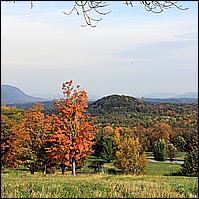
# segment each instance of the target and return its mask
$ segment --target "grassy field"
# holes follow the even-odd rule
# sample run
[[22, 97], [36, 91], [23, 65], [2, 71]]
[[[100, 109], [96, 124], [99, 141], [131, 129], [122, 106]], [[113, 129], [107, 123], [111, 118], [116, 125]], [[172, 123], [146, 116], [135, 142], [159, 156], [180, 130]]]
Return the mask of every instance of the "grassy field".
[[[44, 176], [41, 172], [37, 172], [32, 176], [28, 171], [18, 170], [3, 170], [1, 178], [1, 198], [66, 198], [70, 197], [75, 198], [94, 198], [98, 197], [119, 198], [135, 198], [133, 197], [142, 198], [198, 198], [198, 178], [194, 177], [168, 176], [173, 172], [180, 170], [180, 165], [175, 164], [157, 163], [148, 163], [146, 174], [141, 176], [123, 175], [95, 174], [78, 174], [74, 177], [67, 173], [63, 175], [59, 172], [52, 174], [48, 174]], [[106, 167], [112, 167], [109, 163]]]

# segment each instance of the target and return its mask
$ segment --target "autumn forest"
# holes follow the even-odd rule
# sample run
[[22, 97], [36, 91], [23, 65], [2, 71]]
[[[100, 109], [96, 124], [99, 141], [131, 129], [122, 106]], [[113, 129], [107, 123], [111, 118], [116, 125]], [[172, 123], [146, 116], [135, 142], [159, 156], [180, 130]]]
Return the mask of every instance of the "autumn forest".
[[[148, 103], [132, 97], [115, 95], [105, 97], [89, 104], [86, 91], [80, 89], [80, 85], [75, 86], [72, 81], [63, 83], [62, 89], [64, 97], [59, 100], [54, 100], [54, 104], [51, 107], [51, 114], [49, 114], [49, 108], [45, 110], [42, 104], [36, 104], [30, 109], [24, 110], [13, 107], [1, 106], [1, 170], [5, 167], [16, 167], [20, 165], [27, 166], [32, 174], [39, 169], [46, 173], [49, 168], [60, 167], [63, 175], [66, 169], [71, 170], [72, 174], [76, 176], [76, 168], [83, 168], [89, 155], [102, 159], [106, 162], [114, 161], [117, 168], [121, 170], [123, 173], [142, 174], [147, 162], [147, 153], [152, 152], [156, 160], [164, 160], [168, 157], [171, 161], [175, 159], [177, 151], [185, 152], [190, 154], [196, 151], [198, 145], [197, 122], [198, 107], [197, 104], [156, 104]], [[197, 176], [197, 168], [193, 168], [189, 171], [182, 167], [180, 171], [179, 175]]]

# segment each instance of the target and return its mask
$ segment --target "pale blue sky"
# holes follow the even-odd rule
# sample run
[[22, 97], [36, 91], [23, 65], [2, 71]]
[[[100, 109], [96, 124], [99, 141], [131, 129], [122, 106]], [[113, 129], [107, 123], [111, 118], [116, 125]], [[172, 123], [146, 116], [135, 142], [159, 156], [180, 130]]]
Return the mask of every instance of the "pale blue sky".
[[69, 16], [64, 15], [62, 11], [69, 11], [73, 4], [72, 2], [59, 2], [55, 1], [45, 2], [35, 2], [31, 11], [29, 2], [22, 1], [14, 3], [5, 2], [1, 2], [1, 43], [1, 54], [2, 58], [1, 67], [1, 83], [13, 85], [22, 89], [28, 94], [50, 93], [56, 94], [61, 92], [60, 88], [62, 83], [71, 79], [87, 90], [89, 95], [95, 95], [102, 96], [115, 93], [136, 96], [141, 95], [145, 95], [152, 92], [173, 92], [180, 93], [198, 90], [198, 2], [179, 2], [184, 7], [189, 7], [188, 11], [180, 11], [174, 8], [167, 10], [160, 14], [149, 13], [144, 10], [143, 6], [136, 1], [133, 8], [121, 4], [124, 2], [109, 2], [109, 6], [105, 9], [106, 11], [113, 10], [110, 14], [103, 17], [102, 21], [96, 22], [97, 28], [86, 27], [84, 28], [79, 25], [84, 24], [83, 18], [74, 13]]

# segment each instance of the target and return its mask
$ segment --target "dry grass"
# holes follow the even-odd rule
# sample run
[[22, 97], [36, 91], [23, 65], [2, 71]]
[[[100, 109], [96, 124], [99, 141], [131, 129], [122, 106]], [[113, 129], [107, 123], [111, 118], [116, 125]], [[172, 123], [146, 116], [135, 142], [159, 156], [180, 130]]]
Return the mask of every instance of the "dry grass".
[[173, 176], [155, 176], [147, 175], [143, 176], [121, 175], [94, 174], [90, 175], [81, 175], [73, 176], [57, 174], [48, 174], [44, 176], [40, 173], [36, 173], [32, 175], [25, 171], [17, 172], [9, 171], [6, 173], [2, 173], [1, 182], [1, 197], [6, 198], [54, 198], [66, 198], [70, 197], [75, 198], [98, 198], [102, 197], [113, 198], [135, 198], [133, 197], [142, 198], [178, 198], [193, 197], [197, 198], [197, 178], [189, 178]]

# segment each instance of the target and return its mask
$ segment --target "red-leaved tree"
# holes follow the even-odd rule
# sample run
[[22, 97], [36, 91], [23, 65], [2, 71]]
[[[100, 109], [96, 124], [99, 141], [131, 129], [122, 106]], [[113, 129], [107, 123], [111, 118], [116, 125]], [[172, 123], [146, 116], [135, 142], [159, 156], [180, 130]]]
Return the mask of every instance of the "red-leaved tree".
[[76, 166], [82, 166], [87, 156], [93, 152], [92, 147], [94, 144], [94, 139], [97, 129], [94, 123], [94, 119], [91, 119], [89, 115], [86, 112], [88, 100], [87, 94], [85, 90], [80, 90], [80, 86], [78, 84], [75, 90], [72, 80], [69, 82], [64, 82], [62, 88], [64, 96], [60, 101], [54, 100], [56, 111], [57, 109], [57, 114], [53, 116], [54, 120], [52, 126], [52, 133], [50, 137], [51, 146], [48, 150], [50, 158], [54, 161], [62, 166], [62, 175], [64, 172], [65, 166], [72, 168], [72, 174], [75, 175], [76, 170]]

